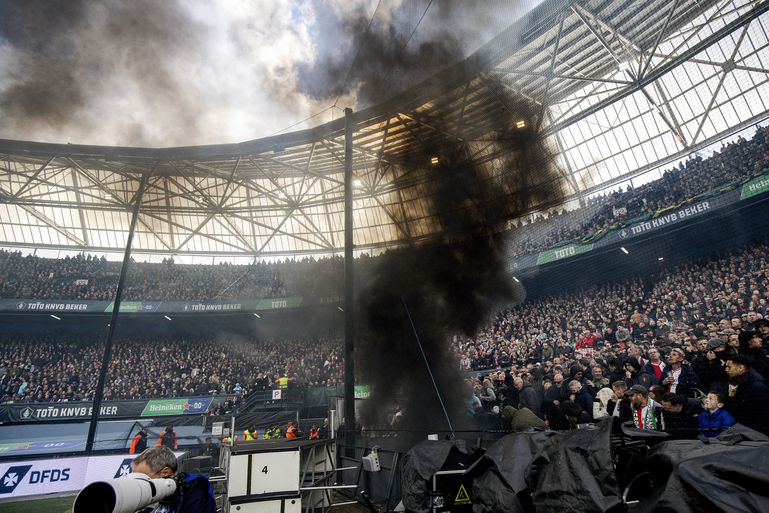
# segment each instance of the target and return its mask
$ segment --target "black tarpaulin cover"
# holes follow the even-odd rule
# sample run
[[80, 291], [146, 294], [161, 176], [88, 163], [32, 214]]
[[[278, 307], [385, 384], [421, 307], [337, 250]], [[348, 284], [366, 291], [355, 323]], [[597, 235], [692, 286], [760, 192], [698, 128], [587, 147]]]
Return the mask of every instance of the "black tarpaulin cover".
[[531, 498], [525, 479], [525, 473], [538, 450], [546, 443], [549, 438], [557, 435], [555, 431], [536, 432], [511, 434], [500, 439], [488, 449], [487, 456], [494, 462], [478, 473], [473, 482], [473, 509], [475, 513], [488, 512], [524, 513], [532, 510]]
[[426, 513], [430, 511], [431, 504], [430, 500], [431, 480], [434, 473], [443, 468], [453, 450], [469, 457], [474, 452], [469, 450], [463, 440], [453, 440], [451, 441], [424, 441], [413, 447], [404, 457], [401, 473], [401, 490], [403, 503], [407, 511], [418, 513]]
[[769, 442], [748, 441], [739, 443], [715, 441], [706, 444], [698, 440], [664, 442], [652, 449], [646, 460], [657, 491], [633, 508], [633, 513], [660, 512], [691, 513], [714, 512], [769, 512]]
[[532, 500], [538, 512], [607, 512], [624, 511], [624, 506], [612, 463], [610, 441], [613, 418], [606, 418], [599, 422], [595, 428], [580, 429], [562, 433], [547, 440], [541, 450], [531, 463], [526, 481], [531, 491]]

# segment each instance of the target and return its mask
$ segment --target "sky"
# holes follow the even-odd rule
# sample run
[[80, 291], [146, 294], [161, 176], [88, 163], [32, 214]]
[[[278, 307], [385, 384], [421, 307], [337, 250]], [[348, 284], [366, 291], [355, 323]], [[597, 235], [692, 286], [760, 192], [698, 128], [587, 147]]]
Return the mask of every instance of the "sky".
[[533, 8], [540, 0], [186, 0], [0, 0], [0, 138], [61, 143], [153, 147], [166, 147], [239, 142], [315, 126], [342, 116], [345, 106], [357, 110], [373, 105], [466, 57]]

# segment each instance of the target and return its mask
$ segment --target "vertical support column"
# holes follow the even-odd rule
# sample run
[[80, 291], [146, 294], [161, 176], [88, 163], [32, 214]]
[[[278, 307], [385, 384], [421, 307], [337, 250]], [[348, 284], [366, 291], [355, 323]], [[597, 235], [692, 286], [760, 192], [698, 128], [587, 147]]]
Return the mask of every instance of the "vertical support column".
[[152, 170], [143, 174], [137, 192], [134, 206], [117, 288], [103, 357], [93, 403], [93, 407], [86, 444], [86, 453], [92, 453], [94, 448], [94, 442], [107, 372], [111, 359], [113, 347], [113, 339], [117, 323], [124, 284], [131, 253], [132, 242], [144, 192], [148, 179], [157, 167], [157, 162]]
[[345, 108], [345, 166], [344, 181], [345, 191], [344, 195], [345, 207], [345, 244], [344, 248], [345, 260], [344, 274], [345, 286], [344, 315], [345, 321], [344, 349], [345, 367], [344, 387], [345, 403], [344, 417], [345, 421], [345, 439], [346, 455], [354, 458], [355, 432], [354, 366], [354, 311], [353, 304], [354, 300], [353, 277], [353, 205], [352, 198], [353, 186], [352, 143], [353, 128], [352, 109]]

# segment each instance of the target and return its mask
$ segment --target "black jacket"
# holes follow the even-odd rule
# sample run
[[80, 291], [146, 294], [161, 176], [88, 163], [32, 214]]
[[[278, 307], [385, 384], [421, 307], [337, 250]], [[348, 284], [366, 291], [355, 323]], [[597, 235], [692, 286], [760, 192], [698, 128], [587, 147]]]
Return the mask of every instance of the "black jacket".
[[681, 412], [677, 413], [666, 411], [662, 411], [662, 417], [664, 421], [664, 430], [677, 438], [686, 438], [691, 439], [696, 438], [697, 434], [698, 422], [697, 416], [704, 411], [702, 405], [698, 400], [690, 398], [685, 398]]
[[541, 403], [538, 398], [535, 390], [528, 384], [524, 384], [523, 388], [519, 392], [519, 408], [527, 408], [541, 418]]
[[732, 414], [737, 422], [769, 435], [769, 390], [760, 374], [751, 368], [745, 378], [739, 383], [733, 396], [727, 395], [725, 409]]

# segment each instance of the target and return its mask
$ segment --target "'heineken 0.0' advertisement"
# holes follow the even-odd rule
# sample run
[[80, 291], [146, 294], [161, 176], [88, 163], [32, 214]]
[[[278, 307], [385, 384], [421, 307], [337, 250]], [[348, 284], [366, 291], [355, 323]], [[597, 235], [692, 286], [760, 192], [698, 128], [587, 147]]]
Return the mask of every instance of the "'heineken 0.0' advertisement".
[[195, 397], [191, 398], [167, 399], [149, 400], [141, 414], [142, 417], [170, 416], [191, 415], [204, 413], [208, 409], [212, 402], [212, 397]]

